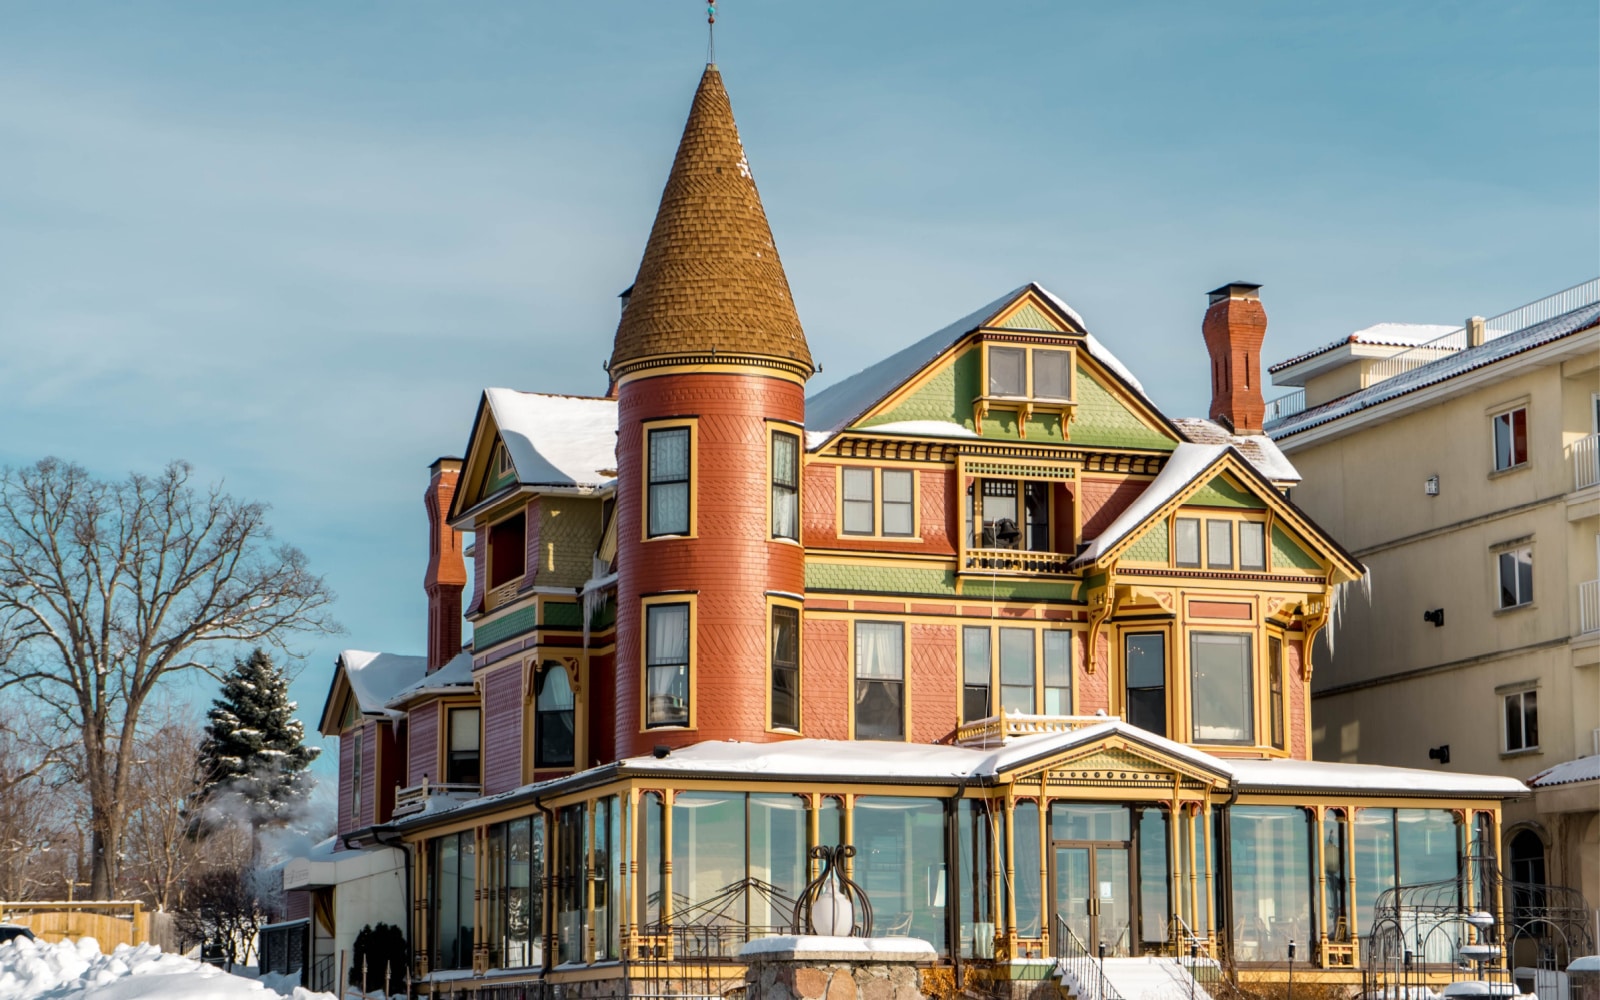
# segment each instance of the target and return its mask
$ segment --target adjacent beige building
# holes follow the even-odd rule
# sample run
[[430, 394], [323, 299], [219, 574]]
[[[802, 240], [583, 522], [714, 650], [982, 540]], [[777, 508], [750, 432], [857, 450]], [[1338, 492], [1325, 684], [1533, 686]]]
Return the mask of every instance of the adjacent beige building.
[[1528, 782], [1534, 794], [1507, 805], [1500, 840], [1509, 876], [1579, 889], [1593, 908], [1600, 899], [1600, 563], [1600, 278], [1492, 319], [1474, 318], [1458, 329], [1386, 324], [1270, 368], [1276, 384], [1302, 387], [1269, 407], [1266, 429], [1304, 476], [1290, 498], [1369, 567], [1368, 588], [1347, 588], [1337, 620], [1315, 652], [1313, 753], [1317, 759], [1502, 774]]

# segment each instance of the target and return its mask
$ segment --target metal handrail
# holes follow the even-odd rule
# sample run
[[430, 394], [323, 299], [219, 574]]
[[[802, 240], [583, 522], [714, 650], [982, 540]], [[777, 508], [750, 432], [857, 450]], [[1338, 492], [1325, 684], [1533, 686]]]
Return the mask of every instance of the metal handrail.
[[1570, 450], [1572, 460], [1575, 492], [1600, 484], [1600, 434], [1590, 434], [1573, 443]]
[[1264, 423], [1269, 425], [1295, 415], [1306, 409], [1306, 394], [1304, 388], [1299, 388], [1292, 392], [1267, 402]]
[[1057, 914], [1055, 939], [1058, 965], [1063, 974], [1063, 978], [1072, 980], [1063, 984], [1072, 988], [1079, 1000], [1123, 1000], [1105, 976], [1103, 954], [1092, 953], [1071, 929], [1064, 916]]

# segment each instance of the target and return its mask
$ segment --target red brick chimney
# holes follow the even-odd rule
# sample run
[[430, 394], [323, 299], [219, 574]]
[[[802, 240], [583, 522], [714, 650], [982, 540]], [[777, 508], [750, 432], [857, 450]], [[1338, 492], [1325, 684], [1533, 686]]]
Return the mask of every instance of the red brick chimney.
[[1211, 357], [1212, 395], [1210, 418], [1238, 435], [1261, 434], [1265, 408], [1261, 387], [1260, 355], [1268, 320], [1259, 297], [1259, 284], [1234, 282], [1209, 292], [1209, 307], [1204, 317], [1203, 334]]
[[447, 517], [456, 490], [462, 463], [458, 458], [440, 457], [430, 467], [430, 481], [424, 496], [429, 523], [428, 541], [429, 558], [424, 584], [428, 600], [427, 671], [432, 673], [460, 652], [462, 627], [462, 590], [467, 581], [462, 551], [462, 533], [448, 526]]

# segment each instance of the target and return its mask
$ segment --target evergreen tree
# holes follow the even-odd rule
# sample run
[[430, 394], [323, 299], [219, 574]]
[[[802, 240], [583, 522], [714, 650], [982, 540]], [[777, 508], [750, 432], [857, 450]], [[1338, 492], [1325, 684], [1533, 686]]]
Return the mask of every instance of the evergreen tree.
[[304, 725], [292, 716], [297, 704], [288, 700], [288, 680], [266, 652], [257, 647], [246, 659], [238, 660], [226, 678], [220, 697], [213, 702], [200, 751], [200, 765], [204, 779], [200, 801], [214, 803], [218, 795], [229, 791], [242, 797], [250, 807], [249, 822], [252, 828], [287, 822], [310, 793], [310, 782], [305, 770], [318, 754], [320, 749], [303, 746]]

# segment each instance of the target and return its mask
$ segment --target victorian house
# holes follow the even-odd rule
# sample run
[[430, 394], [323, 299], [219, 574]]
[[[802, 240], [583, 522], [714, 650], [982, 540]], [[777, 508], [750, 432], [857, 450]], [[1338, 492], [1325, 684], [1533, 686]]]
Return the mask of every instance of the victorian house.
[[[1221, 959], [1247, 977], [1356, 982], [1380, 893], [1397, 884], [1456, 879], [1462, 909], [1498, 911], [1488, 880], [1505, 801], [1529, 794], [1515, 778], [1312, 760], [1311, 643], [1365, 567], [1286, 497], [1300, 476], [1262, 429], [1260, 350], [1267, 319], [1255, 284], [1216, 288], [1200, 320], [1214, 397], [1208, 419], [1174, 419], [1161, 412], [1126, 366], [1062, 297], [1030, 282], [917, 340], [895, 329], [869, 332], [894, 349], [885, 360], [808, 397], [813, 360], [716, 67], [702, 77], [610, 354], [608, 392], [591, 398], [488, 388], [473, 415], [464, 456], [435, 461], [426, 491], [429, 609], [425, 657], [349, 652], [340, 658], [321, 726], [341, 742], [339, 837], [285, 872], [316, 961], [374, 920], [403, 921], [413, 947], [413, 990], [430, 995], [640, 995], [701, 976], [707, 991], [734, 980], [741, 943], [789, 927], [793, 900], [816, 871], [813, 845], [852, 844], [851, 874], [872, 902], [875, 934], [925, 938], [941, 956], [928, 981], [1020, 995], [1057, 974], [1061, 957], [1197, 954]], [[1456, 945], [1486, 933], [1463, 924]]]

